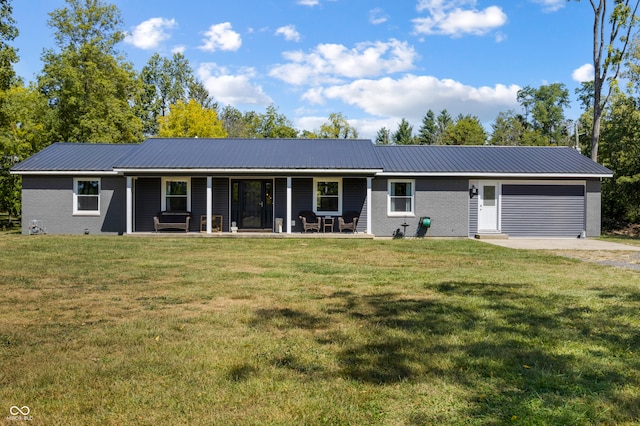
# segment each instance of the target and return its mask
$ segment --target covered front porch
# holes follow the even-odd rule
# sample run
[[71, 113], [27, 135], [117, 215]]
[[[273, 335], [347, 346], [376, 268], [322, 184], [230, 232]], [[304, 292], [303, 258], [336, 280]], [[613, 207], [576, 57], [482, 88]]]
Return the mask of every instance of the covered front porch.
[[[278, 238], [303, 235], [328, 238], [357, 237], [361, 238], [372, 237], [371, 216], [371, 196], [373, 176], [328, 174], [312, 176], [277, 176], [255, 175], [251, 176], [215, 175], [126, 175], [126, 235], [140, 234], [179, 235], [171, 230], [155, 233], [153, 218], [160, 212], [190, 213], [191, 219], [186, 234], [197, 236], [232, 237], [241, 238], [248, 236], [256, 238], [268, 236]], [[305, 232], [298, 216], [300, 211], [312, 211], [326, 223], [319, 232]], [[340, 232], [337, 225], [338, 219], [348, 212], [358, 212], [357, 232]]]

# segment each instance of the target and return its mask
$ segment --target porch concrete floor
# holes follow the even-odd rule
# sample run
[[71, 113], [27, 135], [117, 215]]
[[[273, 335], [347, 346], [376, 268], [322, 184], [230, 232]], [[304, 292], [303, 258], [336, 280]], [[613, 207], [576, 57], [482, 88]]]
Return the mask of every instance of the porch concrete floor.
[[158, 237], [201, 238], [261, 238], [284, 239], [302, 239], [309, 238], [332, 239], [373, 239], [376, 237], [372, 234], [360, 233], [320, 233], [314, 232], [304, 233], [298, 232], [289, 234], [285, 233], [261, 232], [238, 232], [234, 233], [228, 232], [217, 232], [209, 234], [202, 232], [189, 232], [187, 233], [178, 231], [174, 232], [168, 231], [163, 232], [135, 232], [125, 236], [136, 237]]

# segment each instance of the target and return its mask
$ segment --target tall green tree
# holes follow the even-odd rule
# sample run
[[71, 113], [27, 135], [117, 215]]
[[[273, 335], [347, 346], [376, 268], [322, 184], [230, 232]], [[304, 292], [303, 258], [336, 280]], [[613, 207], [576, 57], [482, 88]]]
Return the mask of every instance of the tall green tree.
[[328, 121], [321, 125], [319, 133], [320, 138], [347, 139], [358, 139], [358, 133], [357, 129], [350, 125], [346, 117], [341, 113], [331, 113], [328, 118]]
[[459, 115], [452, 125], [448, 126], [443, 139], [444, 144], [449, 145], [484, 145], [487, 139], [487, 135], [482, 125], [477, 117], [469, 115]]
[[444, 136], [450, 126], [454, 124], [454, 120], [446, 109], [443, 109], [436, 118], [436, 123], [437, 127], [436, 132], [436, 144], [444, 144]]
[[593, 91], [593, 115], [591, 135], [591, 157], [594, 161], [598, 161], [599, 142], [601, 130], [601, 122], [608, 102], [616, 85], [631, 37], [632, 32], [638, 21], [637, 11], [640, 4], [640, 0], [589, 0], [594, 16], [592, 30], [592, 58], [594, 70]]
[[3, 124], [0, 131], [0, 211], [9, 213], [9, 218], [17, 216], [20, 212], [21, 190], [20, 176], [10, 174], [9, 170], [18, 162], [23, 160], [42, 149], [47, 144], [46, 125], [49, 111], [45, 97], [33, 86], [26, 88], [21, 85], [15, 85], [8, 89], [0, 92], [0, 114], [3, 118]]
[[225, 105], [220, 111], [219, 116], [227, 133], [229, 138], [247, 138], [252, 137], [249, 123], [248, 123], [244, 114], [239, 110], [231, 105]]
[[439, 133], [434, 112], [430, 108], [423, 118], [422, 123], [417, 136], [417, 143], [422, 144], [430, 145], [438, 143]]
[[602, 127], [600, 160], [602, 164], [614, 171], [614, 178], [603, 180], [603, 217], [610, 221], [640, 223], [640, 100], [617, 92], [612, 96], [608, 112], [603, 118]]
[[11, 86], [15, 84], [17, 79], [13, 65], [18, 62], [18, 57], [17, 50], [11, 44], [19, 34], [18, 28], [16, 27], [16, 23], [12, 15], [12, 8], [11, 4], [12, 0], [0, 0], [0, 90], [8, 90]]
[[119, 10], [113, 5], [97, 0], [66, 0], [67, 6], [50, 12], [48, 24], [54, 31], [54, 37], [58, 50], [48, 49], [44, 51], [42, 58], [44, 64], [42, 72], [38, 77], [38, 86], [55, 112], [51, 128], [54, 139], [75, 142], [133, 142], [142, 140], [142, 123], [131, 106], [139, 97], [141, 88], [131, 64], [125, 61], [116, 46], [123, 40], [122, 20]]
[[566, 118], [565, 120], [564, 109], [570, 105], [569, 93], [564, 84], [560, 83], [555, 83], [548, 85], [544, 85], [537, 88], [527, 86], [517, 92], [517, 100], [525, 110], [525, 116], [527, 120], [531, 120], [530, 124], [533, 130], [537, 130], [543, 137], [547, 139], [548, 144], [556, 144], [558, 145], [566, 143], [567, 139]]
[[391, 140], [391, 134], [389, 129], [385, 127], [382, 127], [382, 128], [378, 130], [376, 137], [376, 144], [379, 145], [389, 145]]
[[392, 140], [395, 144], [400, 145], [408, 145], [414, 143], [413, 132], [413, 126], [404, 118], [402, 118], [397, 130], [392, 134]]
[[158, 137], [191, 138], [195, 137], [212, 138], [219, 138], [226, 137], [227, 133], [222, 122], [218, 118], [216, 109], [204, 108], [193, 99], [186, 103], [181, 100], [170, 106], [170, 112], [167, 116], [159, 117], [159, 126]]
[[249, 128], [251, 129], [251, 137], [266, 138], [296, 138], [298, 135], [298, 130], [293, 127], [293, 124], [284, 114], [278, 113], [278, 109], [273, 105], [268, 106], [265, 113], [261, 114], [250, 115], [245, 118], [249, 124]]
[[516, 113], [512, 110], [505, 112], [500, 112], [494, 123], [492, 123], [492, 134], [489, 140], [490, 145], [499, 145], [504, 146], [515, 145], [519, 145], [523, 144], [522, 139], [525, 132], [526, 126], [523, 116], [514, 114]]
[[158, 53], [154, 53], [140, 72], [140, 78], [144, 90], [139, 102], [138, 113], [143, 122], [145, 135], [153, 135], [157, 133], [158, 117], [169, 115], [169, 106], [180, 101], [187, 103], [192, 98], [204, 108], [217, 108], [217, 105], [202, 82], [195, 77], [193, 70], [188, 61], [182, 53], [176, 53], [170, 58], [161, 57]]

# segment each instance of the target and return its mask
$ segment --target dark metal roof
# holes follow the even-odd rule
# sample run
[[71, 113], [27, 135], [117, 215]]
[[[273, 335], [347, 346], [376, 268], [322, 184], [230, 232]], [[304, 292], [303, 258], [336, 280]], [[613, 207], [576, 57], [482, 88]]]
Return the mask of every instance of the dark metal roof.
[[146, 141], [131, 155], [116, 162], [113, 168], [120, 169], [301, 169], [369, 169], [381, 169], [371, 140], [331, 139], [207, 139], [203, 138], [175, 139], [154, 138]]
[[571, 175], [613, 175], [610, 170], [568, 147], [539, 147], [471, 146], [450, 146], [422, 145], [400, 146], [374, 146], [385, 173], [446, 174], [548, 174]]
[[325, 171], [356, 170], [379, 171], [385, 174], [449, 175], [536, 175], [613, 176], [611, 171], [570, 148], [564, 147], [431, 146], [426, 145], [406, 146], [376, 146], [369, 140], [335, 139], [154, 139], [138, 144], [55, 143], [15, 166], [12, 171], [17, 173], [74, 172], [111, 172], [115, 170], [196, 170], [321, 170]]
[[113, 165], [122, 157], [128, 156], [138, 148], [138, 144], [104, 144], [82, 143], [54, 143], [46, 148], [13, 167], [11, 171], [20, 172], [43, 172], [47, 171], [58, 172], [67, 171], [108, 172], [113, 171]]

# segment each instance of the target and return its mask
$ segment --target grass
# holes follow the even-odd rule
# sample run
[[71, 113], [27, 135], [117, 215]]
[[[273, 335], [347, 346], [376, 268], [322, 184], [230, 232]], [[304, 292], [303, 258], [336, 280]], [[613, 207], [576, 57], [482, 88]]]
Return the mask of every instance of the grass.
[[614, 242], [631, 245], [640, 246], [640, 237], [628, 236], [622, 235], [608, 234], [602, 236], [601, 239], [608, 241]]
[[30, 407], [34, 423], [63, 425], [122, 424], [435, 424], [632, 424], [640, 419], [640, 274], [536, 252], [510, 250], [470, 240], [296, 240], [25, 236], [3, 235], [0, 241], [0, 397], [0, 420], [13, 405]]

